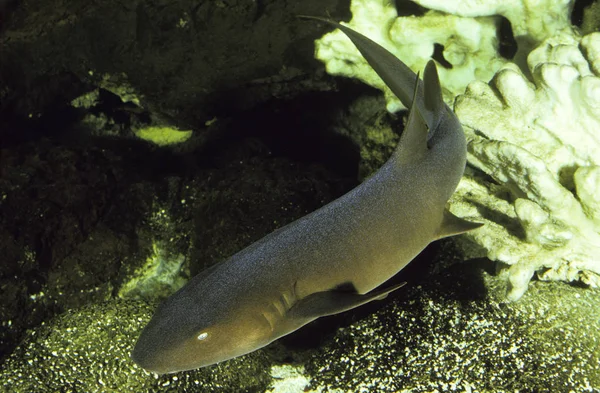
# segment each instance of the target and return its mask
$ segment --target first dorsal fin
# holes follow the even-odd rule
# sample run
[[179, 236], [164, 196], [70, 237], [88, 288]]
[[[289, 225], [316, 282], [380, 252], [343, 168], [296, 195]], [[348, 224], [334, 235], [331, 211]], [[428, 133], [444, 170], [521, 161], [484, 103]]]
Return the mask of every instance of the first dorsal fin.
[[416, 103], [419, 87], [419, 74], [417, 74], [414, 89], [412, 102], [409, 113], [408, 119], [404, 130], [401, 136], [395, 155], [397, 160], [401, 163], [413, 162], [424, 157], [428, 149], [427, 142], [428, 126], [421, 114]]
[[435, 130], [443, 114], [445, 109], [440, 82], [436, 66], [434, 60], [429, 60], [425, 68], [423, 77], [424, 87], [424, 105], [425, 109], [428, 113], [432, 114], [431, 118], [432, 124], [428, 124], [431, 130]]

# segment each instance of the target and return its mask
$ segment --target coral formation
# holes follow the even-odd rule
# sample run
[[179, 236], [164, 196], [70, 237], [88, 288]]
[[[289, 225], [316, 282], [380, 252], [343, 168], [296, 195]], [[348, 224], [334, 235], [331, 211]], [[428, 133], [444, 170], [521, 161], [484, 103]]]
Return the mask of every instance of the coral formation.
[[[436, 46], [441, 48], [445, 67], [438, 67], [446, 102], [451, 103], [456, 96], [462, 93], [470, 82], [477, 79], [487, 81], [508, 61], [499, 54], [499, 29], [503, 18], [509, 21], [517, 46], [514, 62], [525, 68], [525, 58], [531, 50], [559, 30], [571, 29], [570, 14], [573, 6], [571, 0], [513, 0], [509, 1], [499, 0], [486, 1], [464, 0], [451, 2], [444, 0], [415, 0], [414, 2], [430, 10], [421, 16], [398, 16], [398, 10], [404, 5], [384, 0], [353, 0], [351, 4], [352, 19], [347, 25], [361, 32], [388, 49], [415, 71], [422, 70], [427, 62], [434, 54]], [[347, 38], [337, 30], [316, 41], [316, 57], [325, 63], [329, 74], [356, 78], [384, 92], [390, 113], [404, 108], [367, 64]]]
[[511, 27], [519, 48], [518, 57], [524, 57], [536, 46], [559, 30], [570, 28], [570, 15], [573, 5], [573, 0], [489, 0], [485, 1], [475, 0], [462, 0], [450, 2], [446, 0], [414, 0], [414, 2], [424, 7], [463, 17], [477, 18], [487, 16], [502, 16], [509, 20]]
[[[495, 0], [488, 2], [466, 0], [451, 2], [440, 0], [414, 0], [418, 4], [429, 9], [423, 16], [399, 17], [394, 3], [380, 0], [353, 0], [351, 7], [353, 18], [348, 25], [364, 33], [390, 50], [415, 70], [420, 70], [433, 54], [435, 45], [443, 45], [443, 58], [452, 66], [440, 71], [446, 101], [450, 102], [468, 87], [465, 95], [457, 97], [455, 109], [469, 139], [469, 163], [487, 175], [469, 170], [451, 202], [451, 209], [460, 216], [476, 218], [481, 215], [487, 222], [486, 227], [467, 236], [481, 247], [490, 259], [501, 262], [509, 282], [508, 299], [515, 300], [522, 296], [535, 273], [540, 279], [573, 281], [578, 280], [591, 286], [600, 286], [600, 137], [597, 131], [600, 127], [600, 33], [593, 33], [581, 38], [570, 23], [572, 1]], [[328, 73], [356, 78], [384, 91], [390, 112], [401, 106], [340, 31], [334, 31], [317, 41], [316, 57], [325, 62]], [[518, 46], [513, 62], [508, 62], [498, 54], [498, 25], [502, 17], [509, 21]]]
[[[422, 70], [434, 52], [435, 45], [442, 45], [444, 59], [449, 63], [449, 67], [438, 67], [446, 102], [451, 103], [455, 96], [463, 92], [467, 84], [475, 79], [489, 80], [493, 75], [505, 62], [497, 53], [497, 24], [499, 19], [495, 17], [468, 18], [431, 11], [420, 17], [399, 17], [394, 2], [384, 1], [354, 0], [350, 6], [354, 18], [346, 25], [366, 35], [393, 53], [415, 71]], [[372, 86], [384, 91], [388, 110], [392, 112], [404, 108], [397, 98], [393, 95], [362, 57], [354, 46], [341, 31], [335, 30], [316, 41], [316, 57], [325, 63], [329, 74], [356, 78]]]
[[528, 56], [528, 66], [533, 78], [532, 84], [515, 65], [504, 67], [489, 84], [477, 81], [470, 84], [465, 94], [457, 99], [455, 110], [464, 126], [468, 139], [469, 162], [495, 180], [472, 177], [465, 179], [459, 188], [456, 200], [471, 201], [471, 210], [462, 202], [455, 209], [467, 215], [477, 210], [489, 221], [487, 226], [469, 236], [485, 249], [489, 258], [510, 265], [508, 269], [509, 286], [508, 299], [515, 300], [521, 297], [535, 272], [540, 279], [578, 280], [595, 287], [600, 285], [600, 110], [600, 58], [596, 55], [600, 50], [600, 32], [579, 38], [568, 29], [545, 41]]

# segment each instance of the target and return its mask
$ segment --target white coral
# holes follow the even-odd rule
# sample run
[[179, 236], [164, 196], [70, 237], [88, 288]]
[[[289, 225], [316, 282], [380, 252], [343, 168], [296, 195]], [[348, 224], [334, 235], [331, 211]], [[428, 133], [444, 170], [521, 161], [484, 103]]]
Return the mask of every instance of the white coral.
[[471, 177], [462, 182], [454, 201], [462, 200], [453, 207], [471, 215], [475, 208], [490, 222], [487, 226], [468, 235], [486, 250], [489, 258], [508, 264], [509, 289], [508, 298], [514, 300], [520, 298], [535, 272], [541, 279], [580, 280], [592, 286], [600, 286], [600, 83], [599, 72], [600, 33], [593, 33], [580, 39], [568, 29], [546, 41], [528, 56], [528, 66], [533, 76], [532, 84], [516, 66], [504, 66], [490, 83], [473, 82], [456, 102], [455, 111], [463, 124], [468, 138], [469, 162], [493, 178], [495, 183]]
[[[431, 10], [421, 17], [399, 17], [393, 2], [386, 0], [352, 0], [351, 9], [353, 17], [348, 25], [384, 46], [416, 71], [422, 69], [433, 53], [434, 44], [444, 45], [443, 57], [453, 65], [451, 69], [439, 68], [445, 99], [449, 103], [469, 85], [466, 94], [457, 99], [455, 111], [465, 126], [469, 141], [469, 162], [490, 177], [469, 170], [451, 201], [451, 210], [463, 217], [483, 217], [488, 225], [467, 235], [484, 249], [488, 258], [505, 263], [509, 283], [508, 299], [515, 300], [522, 296], [534, 274], [543, 279], [581, 281], [591, 286], [600, 286], [600, 78], [600, 32], [580, 38], [570, 24], [571, 0], [412, 0]], [[317, 41], [317, 57], [325, 62], [328, 73], [357, 78], [385, 92], [390, 112], [402, 106], [367, 64], [347, 38], [338, 30]], [[497, 26], [501, 15], [509, 20], [519, 47], [514, 63], [507, 62], [497, 54]]]
[[[468, 83], [475, 79], [489, 80], [506, 61], [497, 54], [497, 17], [468, 18], [431, 11], [420, 17], [399, 17], [394, 3], [387, 0], [353, 0], [351, 6], [353, 17], [347, 25], [372, 39], [393, 53], [416, 72], [422, 70], [434, 52], [434, 44], [442, 45], [444, 58], [451, 64], [452, 68], [439, 68], [440, 77], [444, 90], [444, 99], [451, 104], [455, 96], [463, 92]], [[384, 91], [389, 111], [394, 112], [404, 107], [385, 85], [363, 58], [355, 47], [341, 31], [336, 30], [316, 41], [316, 57], [325, 63], [329, 74], [356, 78], [372, 86]]]
[[570, 27], [570, 15], [573, 5], [573, 0], [455, 0], [451, 1], [445, 0], [412, 0], [416, 3], [424, 7], [464, 17], [476, 17], [500, 15], [509, 20], [515, 37], [519, 46], [519, 51], [526, 56], [531, 49], [556, 32]]
[[[510, 22], [518, 47], [515, 62], [525, 68], [525, 59], [531, 49], [559, 30], [570, 29], [570, 13], [573, 5], [571, 0], [413, 0], [416, 3], [431, 10], [421, 16], [399, 17], [395, 3], [388, 0], [351, 0], [352, 19], [347, 25], [374, 40], [394, 54], [416, 72], [422, 69], [433, 54], [435, 44], [443, 46], [443, 56], [452, 68], [439, 67], [445, 102], [451, 103], [457, 95], [463, 93], [467, 85], [475, 79], [489, 81], [498, 69], [507, 62], [498, 52], [498, 27], [502, 16]], [[394, 112], [404, 107], [369, 66], [346, 36], [341, 31], [337, 30], [316, 41], [316, 57], [324, 62], [328, 73], [356, 78], [378, 89], [384, 91], [389, 111]], [[399, 8], [403, 7], [403, 2], [397, 2]]]

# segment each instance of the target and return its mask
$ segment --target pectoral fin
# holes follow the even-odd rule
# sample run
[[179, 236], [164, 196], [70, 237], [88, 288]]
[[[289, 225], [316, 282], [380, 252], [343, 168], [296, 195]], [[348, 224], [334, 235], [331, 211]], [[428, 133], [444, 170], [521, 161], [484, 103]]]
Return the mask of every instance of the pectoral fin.
[[440, 239], [446, 237], [457, 235], [468, 231], [476, 229], [484, 225], [485, 224], [472, 222], [468, 221], [456, 216], [449, 211], [444, 209], [444, 215], [442, 223], [436, 234], [436, 239]]
[[375, 300], [383, 299], [390, 293], [406, 284], [406, 282], [379, 290], [375, 290], [363, 295], [357, 293], [331, 290], [312, 294], [302, 299], [293, 306], [288, 312], [287, 317], [293, 320], [300, 321], [310, 321], [323, 316], [331, 315], [346, 311]]

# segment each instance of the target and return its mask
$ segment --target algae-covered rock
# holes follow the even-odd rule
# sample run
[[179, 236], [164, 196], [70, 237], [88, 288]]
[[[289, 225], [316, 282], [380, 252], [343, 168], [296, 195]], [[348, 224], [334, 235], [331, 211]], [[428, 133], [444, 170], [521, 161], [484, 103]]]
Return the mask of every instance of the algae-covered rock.
[[24, 341], [5, 361], [0, 371], [1, 390], [6, 393], [105, 392], [163, 392], [182, 391], [205, 392], [224, 391], [247, 392], [263, 392], [270, 382], [269, 363], [261, 351], [217, 366], [189, 372], [159, 376], [149, 374], [135, 365], [129, 356], [139, 332], [147, 322], [154, 307], [142, 302], [120, 300], [86, 306], [79, 309], [69, 311], [30, 331]]
[[[265, 351], [260, 351], [207, 368], [162, 376], [150, 375], [134, 365], [128, 356], [139, 331], [147, 321], [154, 307], [143, 302], [117, 300], [69, 311], [30, 331], [22, 344], [5, 362], [0, 370], [0, 392], [15, 393], [76, 391], [93, 392], [267, 392], [288, 393], [317, 392], [423, 392], [456, 390], [461, 391], [597, 391], [600, 387], [599, 349], [595, 332], [600, 331], [599, 293], [552, 283], [538, 282], [525, 296], [526, 302], [504, 304], [498, 281], [482, 273], [492, 293], [486, 295], [472, 266], [462, 266], [407, 290], [382, 303], [335, 318], [348, 321], [331, 336], [321, 337], [320, 344], [302, 355], [292, 355], [296, 362], [273, 364]], [[319, 336], [319, 324], [306, 327]]]
[[165, 146], [178, 144], [187, 141], [192, 135], [192, 130], [181, 130], [171, 127], [167, 127], [147, 126], [139, 129], [135, 131], [135, 135], [141, 139], [151, 142], [159, 146]]
[[538, 282], [525, 296], [526, 301], [515, 303], [502, 303], [503, 293], [497, 280], [483, 273], [487, 288], [499, 287], [487, 295], [477, 290], [477, 277], [465, 273], [474, 269], [472, 265], [440, 276], [418, 287], [410, 288], [394, 302], [337, 332], [306, 365], [307, 371], [312, 378], [312, 389], [333, 392], [409, 392], [414, 393], [437, 392], [592, 392], [600, 390], [600, 353], [596, 333], [600, 327], [600, 310], [596, 306], [600, 300], [600, 293], [553, 283]]

